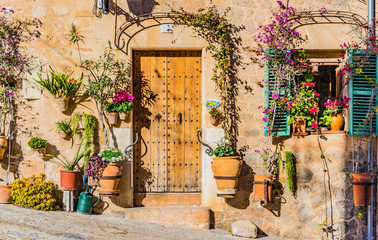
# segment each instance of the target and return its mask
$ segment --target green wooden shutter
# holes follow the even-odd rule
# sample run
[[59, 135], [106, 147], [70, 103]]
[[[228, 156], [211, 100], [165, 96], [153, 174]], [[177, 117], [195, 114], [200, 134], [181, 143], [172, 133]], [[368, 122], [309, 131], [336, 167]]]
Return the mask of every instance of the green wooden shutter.
[[[284, 111], [280, 109], [277, 109], [276, 112], [275, 120], [273, 125], [272, 136], [289, 136], [290, 134], [290, 126], [286, 125], [290, 117], [287, 111]], [[276, 83], [274, 76], [272, 72], [269, 68], [267, 62], [267, 60], [265, 60], [265, 68], [264, 66], [265, 74], [265, 87], [265, 95], [264, 93], [265, 99], [265, 107], [269, 107], [269, 100], [271, 99], [271, 95], [272, 95], [271, 91], [273, 91]], [[268, 122], [265, 122], [264, 135], [268, 137], [268, 130], [267, 128]], [[280, 93], [280, 98], [281, 96], [282, 98], [286, 91], [279, 91]], [[273, 54], [275, 54], [274, 53], [273, 49], [266, 53]]]
[[[368, 78], [376, 82], [377, 76], [377, 55], [370, 55], [368, 60], [362, 69], [362, 74], [356, 74], [353, 79], [349, 80], [349, 96], [351, 99], [349, 103], [349, 135], [360, 135], [363, 133], [362, 130], [361, 125], [365, 119], [369, 109], [370, 99], [373, 87], [373, 85], [369, 82]], [[366, 57], [365, 50], [358, 49], [354, 49], [349, 51], [349, 63], [352, 64], [355, 62], [355, 58], [359, 57], [364, 58]], [[377, 117], [375, 116], [373, 120], [373, 126], [375, 130], [373, 132], [377, 133]], [[374, 107], [377, 103], [376, 100], [376, 96], [374, 96]], [[370, 130], [368, 128], [366, 134], [369, 134]]]

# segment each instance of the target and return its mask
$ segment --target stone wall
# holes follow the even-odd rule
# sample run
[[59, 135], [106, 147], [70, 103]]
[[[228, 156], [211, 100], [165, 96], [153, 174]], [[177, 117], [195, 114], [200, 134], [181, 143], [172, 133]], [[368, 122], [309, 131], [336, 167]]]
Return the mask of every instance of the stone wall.
[[[281, 180], [285, 191], [283, 195], [285, 203], [281, 203], [279, 216], [276, 216], [253, 199], [253, 173], [262, 174], [266, 171], [253, 150], [263, 148], [266, 144], [263, 135], [262, 113], [256, 108], [264, 103], [264, 91], [256, 84], [263, 79], [264, 71], [257, 65], [248, 62], [248, 53], [243, 53], [245, 62], [239, 73], [242, 80], [246, 82], [245, 86], [241, 86], [238, 104], [240, 108], [241, 120], [239, 127], [239, 146], [249, 146], [239, 185], [240, 192], [235, 199], [225, 200], [216, 196], [216, 187], [210, 167], [211, 158], [203, 152], [202, 165], [202, 205], [214, 210], [215, 227], [229, 229], [232, 222], [242, 219], [249, 219], [268, 235], [288, 237], [296, 239], [319, 239], [325, 235], [319, 224], [324, 222], [327, 214], [329, 222], [331, 211], [329, 201], [325, 205], [325, 197], [323, 163], [320, 157], [317, 136], [294, 137], [277, 140], [277, 144], [282, 143], [285, 150], [292, 150], [297, 160], [299, 190], [296, 198], [286, 191], [285, 175]], [[43, 24], [40, 38], [28, 44], [28, 50], [41, 64], [44, 73], [49, 65], [62, 70], [68, 65], [72, 70], [79, 61], [75, 47], [68, 44], [68, 34], [71, 23], [75, 23], [86, 38], [82, 51], [83, 59], [93, 59], [101, 54], [108, 40], [113, 41], [115, 30], [115, 18], [113, 13], [97, 18], [92, 14], [93, 0], [72, 0], [62, 1], [40, 0], [2, 0], [0, 6], [14, 9], [18, 17], [40, 18]], [[351, 185], [343, 170], [350, 166], [351, 138], [344, 135], [330, 135], [320, 141], [327, 155], [331, 160], [329, 164], [331, 179], [332, 201], [335, 235], [340, 239], [355, 239], [357, 234], [361, 234], [362, 223], [357, 219], [352, 200]], [[36, 100], [25, 100], [27, 108], [19, 110], [25, 121], [24, 126], [37, 136], [48, 139], [50, 154], [60, 152], [70, 157], [74, 154], [78, 141], [74, 143], [60, 139], [51, 129], [55, 127], [55, 122], [63, 119], [76, 112], [84, 112], [96, 115], [93, 102], [89, 99], [72, 105], [67, 114], [59, 113], [51, 102], [51, 97], [45, 90], [42, 95], [34, 94]], [[240, 33], [244, 45], [250, 45], [258, 25], [268, 23], [271, 9], [277, 9], [276, 1], [220, 0], [212, 0], [212, 4], [222, 11], [230, 7], [230, 17], [233, 23], [245, 25], [245, 30]], [[172, 34], [161, 33], [158, 27], [145, 30], [134, 37], [130, 43], [129, 53], [133, 49], [205, 49], [206, 42], [193, 36], [191, 29], [184, 27], [177, 27]], [[303, 27], [298, 30], [303, 34], [307, 34], [309, 39], [302, 47], [308, 49], [320, 50], [339, 49], [339, 44], [350, 41], [353, 34], [349, 25], [322, 25]], [[117, 17], [118, 26], [128, 18], [143, 13], [177, 10], [181, 7], [187, 10], [193, 10], [210, 5], [210, 1], [196, 0], [187, 1], [139, 0], [118, 0], [118, 5], [126, 14]], [[324, 6], [329, 10], [342, 10], [349, 9], [363, 16], [367, 15], [367, 6], [357, 0], [319, 1], [311, 1], [297, 0], [289, 3], [299, 9], [319, 9]], [[44, 161], [35, 156], [27, 145], [30, 136], [20, 135], [17, 139], [17, 148], [22, 157], [13, 163], [15, 168], [22, 172], [22, 163], [30, 160], [42, 163], [48, 179], [59, 183], [59, 172], [56, 164]], [[104, 212], [121, 211], [125, 207], [132, 207], [131, 174], [129, 164], [124, 162], [124, 176], [121, 181], [121, 196], [108, 201], [111, 207]], [[211, 78], [213, 61], [207, 52], [203, 50], [203, 106], [206, 100], [217, 98]], [[124, 147], [131, 142], [132, 123], [123, 123], [112, 130], [114, 138], [120, 147]], [[205, 107], [203, 107], [203, 125], [204, 140], [212, 145], [222, 134], [222, 129], [211, 126]], [[120, 51], [116, 54], [120, 59], [131, 60], [131, 54], [127, 55]], [[100, 145], [104, 146], [104, 140], [100, 131], [98, 140]], [[246, 85], [253, 89], [252, 93], [245, 90]], [[1, 174], [6, 168], [6, 164], [3, 160]], [[82, 71], [78, 67], [77, 76]], [[130, 32], [137, 30], [137, 25]]]

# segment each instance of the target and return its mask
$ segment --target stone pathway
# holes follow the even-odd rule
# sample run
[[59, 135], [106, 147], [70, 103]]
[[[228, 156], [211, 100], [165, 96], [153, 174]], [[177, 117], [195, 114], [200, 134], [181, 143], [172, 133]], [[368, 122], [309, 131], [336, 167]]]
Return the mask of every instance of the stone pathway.
[[[0, 204], [0, 239], [4, 240], [13, 239], [27, 240], [38, 239], [58, 240], [75, 239], [79, 240], [84, 239], [97, 240], [104, 239], [108, 240], [112, 239], [130, 239], [134, 240], [145, 239], [184, 240], [189, 239], [208, 240], [212, 239], [217, 240], [229, 240], [246, 239], [231, 236], [227, 231], [221, 230], [196, 230], [188, 228], [169, 225], [161, 225], [123, 218], [114, 216], [94, 215], [85, 215], [78, 213], [69, 213], [60, 211], [48, 212], [38, 211], [30, 209], [19, 208], [12, 205]], [[259, 240], [281, 240], [278, 238], [264, 237]]]

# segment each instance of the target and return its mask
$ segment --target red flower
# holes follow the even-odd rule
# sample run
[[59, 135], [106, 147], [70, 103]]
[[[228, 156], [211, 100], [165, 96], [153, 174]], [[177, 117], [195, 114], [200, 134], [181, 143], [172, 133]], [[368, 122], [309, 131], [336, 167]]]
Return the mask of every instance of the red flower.
[[314, 91], [314, 95], [315, 97], [319, 97], [320, 95], [318, 92]]
[[317, 113], [318, 109], [317, 107], [312, 107], [314, 108], [308, 108], [308, 109], [310, 112], [310, 114], [315, 115]]
[[312, 121], [311, 127], [317, 129], [318, 127], [317, 123], [313, 122]]

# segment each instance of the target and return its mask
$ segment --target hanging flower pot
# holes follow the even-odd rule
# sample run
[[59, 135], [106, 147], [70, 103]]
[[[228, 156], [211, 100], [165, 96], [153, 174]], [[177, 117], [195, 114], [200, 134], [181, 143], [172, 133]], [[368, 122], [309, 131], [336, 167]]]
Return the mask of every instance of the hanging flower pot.
[[66, 140], [71, 138], [71, 131], [68, 132], [60, 131], [59, 134], [62, 138]]
[[60, 111], [65, 112], [68, 108], [69, 98], [55, 98], [55, 100], [54, 100], [57, 107]]
[[254, 196], [255, 200], [260, 201], [265, 201], [269, 202], [271, 199], [272, 188], [273, 176], [271, 175], [254, 175]]
[[210, 121], [213, 126], [215, 126], [219, 125], [219, 118], [214, 118], [210, 117]]
[[218, 197], [232, 198], [236, 195], [237, 191], [237, 186], [240, 173], [242, 164], [242, 161], [239, 156], [230, 156], [226, 157], [213, 157], [213, 161], [211, 162], [211, 166], [217, 185], [217, 193]]
[[118, 113], [116, 112], [105, 112], [105, 114], [108, 120], [109, 124], [113, 125], [117, 124], [118, 117]]
[[121, 191], [117, 189], [121, 176], [122, 176], [122, 166], [119, 165], [121, 164], [115, 163], [109, 163], [105, 169], [104, 170], [101, 178], [100, 179], [99, 184], [101, 189], [99, 191], [100, 195], [116, 195]]
[[5, 136], [0, 136], [0, 160], [2, 160], [4, 156], [5, 150], [6, 152], [7, 144], [8, 144], [7, 137]]
[[361, 206], [370, 205], [371, 203], [371, 188], [372, 182], [370, 173], [353, 173], [352, 176], [353, 191], [354, 203], [355, 206]]
[[41, 148], [37, 149], [39, 150], [35, 150], [37, 153], [39, 157], [44, 158], [45, 157], [47, 152], [47, 148], [45, 147]]
[[120, 121], [121, 119], [122, 121], [126, 120], [127, 116], [128, 118], [129, 113], [128, 112], [120, 111], [119, 114]]
[[60, 186], [65, 190], [76, 190], [77, 188], [79, 177], [80, 171], [74, 171], [60, 170]]
[[342, 115], [343, 114], [331, 114], [330, 116], [332, 119], [330, 125], [331, 132], [332, 131], [337, 131], [341, 130], [344, 124], [344, 119]]
[[11, 193], [11, 186], [9, 185], [0, 185], [0, 203], [7, 204], [12, 202]]
[[296, 117], [295, 121], [293, 123], [293, 135], [306, 135], [306, 121], [305, 117]]

